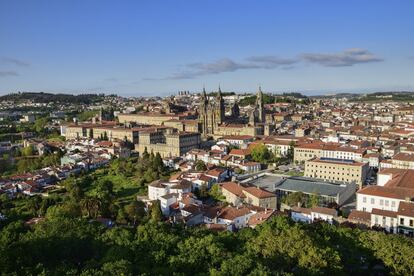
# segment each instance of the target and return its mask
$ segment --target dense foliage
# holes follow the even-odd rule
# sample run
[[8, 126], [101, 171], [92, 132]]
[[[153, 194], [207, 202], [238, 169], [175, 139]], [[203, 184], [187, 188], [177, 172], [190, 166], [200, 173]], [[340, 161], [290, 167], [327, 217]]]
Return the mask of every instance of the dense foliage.
[[97, 95], [99, 94], [82, 94], [78, 95], [64, 94], [56, 94], [40, 92], [20, 92], [22, 93], [17, 93], [0, 96], [0, 101], [11, 101], [18, 102], [28, 100], [38, 103], [44, 103], [55, 102], [62, 103], [83, 104], [90, 104], [98, 101], [103, 100], [104, 96], [103, 94]]
[[108, 229], [99, 224], [66, 215], [59, 215], [48, 219], [32, 228], [26, 227], [19, 221], [12, 222], [2, 228], [0, 235], [0, 265], [3, 274], [51, 274], [58, 275], [73, 274], [92, 275], [124, 275], [141, 274], [162, 275], [181, 274], [242, 275], [295, 274], [299, 275], [320, 274], [340, 275], [370, 273], [376, 272], [410, 275], [414, 272], [413, 240], [400, 236], [321, 224], [306, 225], [294, 223], [287, 217], [277, 217], [255, 229], [245, 229], [237, 233], [224, 232], [216, 233], [200, 228], [185, 228], [148, 220], [135, 227], [124, 227], [118, 226]]
[[63, 154], [60, 150], [54, 153], [47, 153], [41, 156], [35, 155], [31, 149], [33, 147], [27, 147], [23, 148], [20, 154], [16, 156], [10, 156], [9, 154], [5, 154], [0, 157], [0, 176], [5, 176], [12, 175], [18, 173], [23, 173], [35, 171], [45, 167], [54, 166], [60, 165], [60, 160]]

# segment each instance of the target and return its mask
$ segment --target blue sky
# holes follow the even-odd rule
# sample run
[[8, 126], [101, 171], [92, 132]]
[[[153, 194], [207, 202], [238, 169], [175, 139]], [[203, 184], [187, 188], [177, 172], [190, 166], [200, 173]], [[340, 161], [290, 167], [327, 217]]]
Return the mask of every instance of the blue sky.
[[0, 94], [21, 91], [37, 91], [74, 93], [91, 92], [102, 92], [136, 96], [145, 95], [168, 95], [180, 90], [199, 91], [204, 84], [208, 90], [217, 89], [219, 82], [223, 90], [240, 92], [256, 90], [259, 84], [268, 92], [297, 91], [312, 94], [335, 92], [361, 92], [383, 90], [414, 90], [414, 1], [368, 1], [296, 0], [282, 1], [178, 1], [107, 1], [101, 0], [41, 1], [0, 0]]

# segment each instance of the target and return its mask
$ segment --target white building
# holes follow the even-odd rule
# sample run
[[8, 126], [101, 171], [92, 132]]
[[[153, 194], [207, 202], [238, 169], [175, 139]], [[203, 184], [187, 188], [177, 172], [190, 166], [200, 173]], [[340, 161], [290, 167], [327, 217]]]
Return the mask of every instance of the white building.
[[334, 220], [337, 216], [337, 210], [323, 207], [301, 208], [303, 207], [293, 207], [291, 210], [291, 218], [295, 221], [307, 223], [311, 223], [315, 221], [322, 220], [332, 224]]
[[357, 192], [357, 210], [370, 213], [371, 215], [371, 227], [383, 227], [386, 231], [394, 233], [396, 232], [413, 235], [414, 231], [414, 170], [410, 170], [396, 169], [392, 168], [383, 170], [378, 173], [378, 185], [365, 187]]
[[217, 224], [233, 225], [235, 228], [240, 229], [248, 226], [248, 222], [250, 217], [256, 213], [249, 208], [245, 206], [237, 207], [228, 206], [221, 210], [220, 214], [217, 217]]

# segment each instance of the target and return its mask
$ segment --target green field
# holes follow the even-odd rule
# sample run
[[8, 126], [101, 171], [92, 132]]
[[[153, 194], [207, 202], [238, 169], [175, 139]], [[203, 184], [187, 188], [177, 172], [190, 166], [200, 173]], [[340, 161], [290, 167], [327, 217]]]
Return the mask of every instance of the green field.
[[[132, 177], [127, 177], [123, 175], [113, 175], [109, 173], [107, 169], [100, 169], [92, 173], [93, 177], [101, 181], [110, 180], [113, 184], [113, 191], [114, 189], [116, 199], [115, 202], [120, 203], [127, 203], [135, 199], [137, 195], [147, 195], [147, 187], [141, 187], [138, 185], [139, 177], [134, 176]], [[87, 188], [86, 195], [95, 195], [95, 189], [98, 182], [94, 181], [92, 185]]]

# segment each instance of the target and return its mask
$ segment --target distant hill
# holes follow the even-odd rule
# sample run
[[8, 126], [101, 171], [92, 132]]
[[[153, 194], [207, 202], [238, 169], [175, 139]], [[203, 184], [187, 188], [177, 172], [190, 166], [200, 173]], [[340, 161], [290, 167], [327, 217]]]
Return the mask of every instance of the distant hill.
[[352, 101], [375, 101], [384, 100], [403, 101], [407, 100], [411, 101], [414, 100], [414, 92], [408, 91], [381, 91], [383, 92], [360, 93], [336, 93], [321, 95], [313, 95], [308, 97], [313, 98], [322, 98], [326, 99], [341, 98], [347, 98]]
[[395, 92], [377, 92], [361, 95], [353, 99], [353, 100], [358, 101], [382, 101], [386, 100], [393, 101], [414, 101], [414, 92], [404, 91], [399, 91]]
[[82, 94], [78, 95], [66, 94], [58, 94], [39, 92], [20, 92], [18, 93], [14, 93], [2, 96], [0, 96], [0, 101], [12, 101], [17, 102], [28, 101], [32, 101], [38, 103], [46, 103], [50, 102], [63, 103], [86, 104], [89, 104], [103, 100], [104, 94]]
[[318, 95], [314, 95], [308, 97], [312, 98], [352, 98], [361, 96], [361, 94], [349, 93], [336, 93], [338, 94], [334, 94]]

